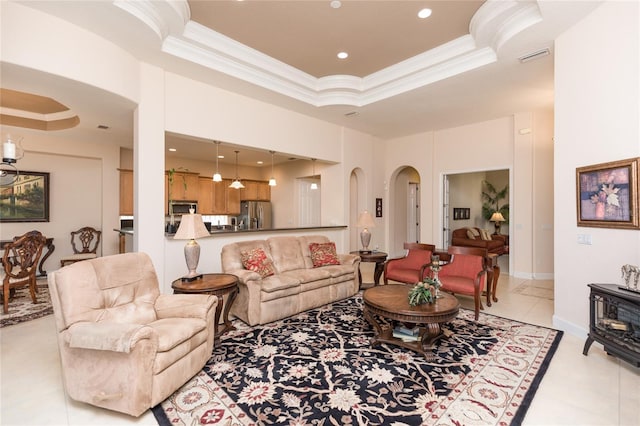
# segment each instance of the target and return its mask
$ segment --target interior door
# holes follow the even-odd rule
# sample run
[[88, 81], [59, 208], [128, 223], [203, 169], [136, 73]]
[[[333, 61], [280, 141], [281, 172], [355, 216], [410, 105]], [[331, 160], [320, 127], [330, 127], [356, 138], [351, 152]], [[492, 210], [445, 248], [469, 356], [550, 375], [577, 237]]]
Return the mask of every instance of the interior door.
[[407, 203], [407, 242], [419, 242], [420, 238], [420, 225], [419, 220], [420, 216], [419, 193], [419, 184], [410, 182], [408, 186]]

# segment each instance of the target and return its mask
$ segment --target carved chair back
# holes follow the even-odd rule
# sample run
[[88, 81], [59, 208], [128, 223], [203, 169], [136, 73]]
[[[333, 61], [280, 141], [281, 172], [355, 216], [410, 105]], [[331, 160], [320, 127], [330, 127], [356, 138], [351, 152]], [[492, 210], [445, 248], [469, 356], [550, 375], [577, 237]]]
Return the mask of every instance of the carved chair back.
[[74, 254], [97, 253], [97, 249], [99, 245], [101, 237], [101, 231], [95, 229], [91, 227], [84, 227], [76, 231], [71, 231], [71, 243]]
[[37, 267], [43, 248], [46, 243], [46, 237], [42, 235], [39, 231], [31, 231], [21, 236], [15, 237], [12, 241], [5, 244], [3, 248], [4, 252], [2, 259], [3, 273], [2, 281], [3, 307], [4, 312], [7, 313], [9, 301], [12, 289], [23, 286], [29, 285], [33, 302], [38, 303], [35, 294], [37, 292], [36, 285], [36, 279]]

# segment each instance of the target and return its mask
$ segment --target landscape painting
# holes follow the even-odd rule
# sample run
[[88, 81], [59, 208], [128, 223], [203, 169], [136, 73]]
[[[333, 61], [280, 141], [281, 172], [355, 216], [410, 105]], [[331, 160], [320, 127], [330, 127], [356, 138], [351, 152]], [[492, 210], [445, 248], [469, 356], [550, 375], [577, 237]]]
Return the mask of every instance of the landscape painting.
[[21, 171], [23, 172], [5, 172], [8, 173], [13, 173], [18, 176], [12, 184], [0, 186], [0, 222], [49, 222], [49, 173], [39, 172]]

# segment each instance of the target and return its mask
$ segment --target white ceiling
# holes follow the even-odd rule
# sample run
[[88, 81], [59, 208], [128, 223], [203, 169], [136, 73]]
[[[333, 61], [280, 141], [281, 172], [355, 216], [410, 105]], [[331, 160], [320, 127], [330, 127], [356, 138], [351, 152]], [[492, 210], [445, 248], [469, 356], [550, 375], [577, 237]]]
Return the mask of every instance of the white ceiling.
[[[386, 139], [501, 117], [519, 111], [553, 107], [553, 40], [598, 5], [601, 1], [579, 1], [491, 0], [484, 2], [456, 1], [343, 1], [340, 9], [330, 8], [330, 1], [198, 1], [170, 0], [106, 1], [15, 0], [23, 5], [49, 13], [92, 31], [124, 48], [140, 59], [204, 82]], [[65, 138], [91, 135], [93, 140], [117, 140], [122, 145], [132, 144], [132, 105], [91, 87], [53, 78], [45, 73], [22, 70], [2, 62], [1, 87], [51, 97], [70, 107], [82, 118], [80, 127], [58, 133]], [[543, 48], [550, 48], [551, 55], [521, 64], [517, 57]], [[426, 20], [416, 20], [415, 12], [425, 6], [431, 7], [434, 13]], [[334, 52], [339, 48], [352, 53], [346, 61], [337, 61]], [[106, 131], [95, 130], [98, 123], [111, 127]]]

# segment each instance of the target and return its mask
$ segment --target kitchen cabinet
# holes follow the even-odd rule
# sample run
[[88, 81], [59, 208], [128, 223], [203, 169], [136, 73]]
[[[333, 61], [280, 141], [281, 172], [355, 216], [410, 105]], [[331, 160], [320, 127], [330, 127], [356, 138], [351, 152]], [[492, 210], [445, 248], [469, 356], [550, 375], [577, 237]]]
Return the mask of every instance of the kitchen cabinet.
[[198, 173], [175, 171], [173, 174], [173, 180], [170, 184], [168, 177], [169, 172], [165, 172], [165, 179], [167, 183], [167, 191], [165, 203], [168, 207], [168, 200], [182, 200], [193, 201], [198, 199], [199, 191], [199, 177]]
[[261, 201], [270, 201], [270, 192], [271, 188], [266, 181], [259, 181], [246, 180], [242, 181], [245, 188], [240, 190], [240, 200]]
[[209, 215], [216, 214], [214, 208], [214, 183], [211, 178], [207, 177], [199, 177], [198, 182], [198, 186], [199, 192], [197, 200], [198, 200], [198, 213], [205, 215]]
[[213, 192], [213, 214], [232, 215], [240, 215], [240, 191], [229, 187], [232, 181], [229, 179], [224, 179], [220, 182], [212, 182]]
[[133, 175], [133, 171], [125, 169], [119, 169], [120, 174], [119, 197], [119, 214], [124, 216], [125, 215], [133, 216], [134, 204], [134, 198], [133, 194], [134, 190]]

